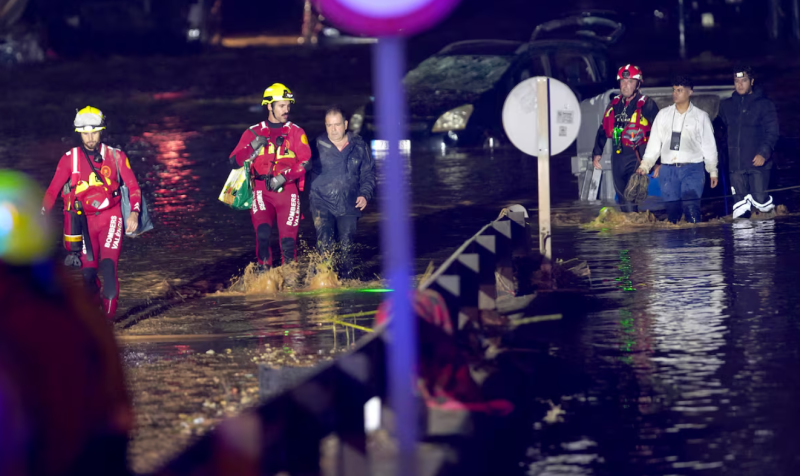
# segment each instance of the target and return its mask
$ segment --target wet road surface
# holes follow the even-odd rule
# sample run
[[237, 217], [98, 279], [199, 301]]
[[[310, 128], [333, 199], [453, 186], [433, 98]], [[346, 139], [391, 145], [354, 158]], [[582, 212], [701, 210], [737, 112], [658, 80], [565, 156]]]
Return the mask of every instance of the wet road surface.
[[[225, 51], [204, 57], [160, 58], [115, 58], [32, 66], [0, 79], [5, 118], [0, 125], [0, 165], [27, 171], [46, 187], [60, 155], [73, 145], [72, 110], [92, 103], [110, 116], [109, 144], [125, 148], [156, 218], [156, 231], [125, 243], [120, 266], [121, 300], [117, 328], [140, 424], [131, 449], [132, 467], [140, 473], [152, 469], [223, 417], [254, 403], [256, 363], [311, 366], [347, 350], [372, 322], [369, 315], [339, 319], [335, 316], [373, 312], [387, 294], [352, 291], [314, 294], [250, 295], [223, 292], [253, 258], [254, 239], [248, 213], [231, 211], [216, 199], [229, 170], [225, 159], [244, 128], [264, 118], [252, 109], [276, 67], [299, 99], [292, 118], [313, 137], [322, 132], [322, 113], [332, 101], [354, 108], [370, 95], [369, 50], [352, 48], [326, 52], [288, 49]], [[586, 230], [563, 224], [587, 221], [598, 209], [573, 202], [577, 187], [566, 158], [553, 162], [553, 203], [558, 208], [553, 248], [556, 257], [586, 259], [592, 270], [592, 294], [600, 309], [567, 316], [510, 342], [509, 363], [525, 369], [522, 395], [534, 410], [517, 438], [526, 449], [517, 455], [523, 473], [538, 475], [597, 474], [794, 474], [800, 465], [794, 449], [800, 388], [794, 371], [800, 358], [796, 306], [800, 219], [795, 217], [676, 230]], [[476, 150], [447, 155], [413, 152], [410, 171], [418, 275], [432, 259], [437, 264], [509, 203], [536, 204], [536, 162], [513, 151]], [[800, 128], [790, 113], [800, 100], [792, 88], [798, 77], [786, 73], [767, 82], [785, 95], [781, 106], [782, 146], [773, 187], [800, 184], [792, 153]], [[372, 202], [360, 224], [362, 286], [380, 286], [377, 202]], [[336, 81], [308, 81], [334, 62], [339, 67]], [[313, 247], [315, 234], [309, 219], [302, 220], [300, 240]], [[776, 193], [776, 201], [797, 210], [796, 193]], [[550, 402], [564, 411], [553, 423], [542, 421]], [[706, 212], [719, 212], [719, 202], [708, 202]]]

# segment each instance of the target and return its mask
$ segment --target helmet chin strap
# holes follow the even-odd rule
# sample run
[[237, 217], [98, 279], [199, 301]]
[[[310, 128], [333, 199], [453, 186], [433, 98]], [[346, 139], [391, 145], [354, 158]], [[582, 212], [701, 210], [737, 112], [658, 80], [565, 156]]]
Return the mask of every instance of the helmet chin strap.
[[276, 115], [274, 111], [274, 101], [269, 107], [269, 113], [268, 120], [273, 123], [276, 124], [281, 123], [281, 121]]

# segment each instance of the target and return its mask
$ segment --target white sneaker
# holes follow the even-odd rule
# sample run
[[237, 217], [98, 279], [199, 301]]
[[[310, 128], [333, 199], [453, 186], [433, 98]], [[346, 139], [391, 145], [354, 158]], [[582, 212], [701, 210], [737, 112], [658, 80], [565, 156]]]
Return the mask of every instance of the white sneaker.
[[734, 204], [732, 216], [734, 219], [739, 218], [749, 218], [751, 213], [751, 209], [752, 197], [748, 194], [744, 199]]
[[753, 199], [751, 195], [748, 196], [752, 204], [758, 211], [762, 213], [766, 213], [770, 212], [774, 210], [775, 206], [773, 202], [773, 198], [770, 196], [767, 202], [763, 204], [758, 203]]

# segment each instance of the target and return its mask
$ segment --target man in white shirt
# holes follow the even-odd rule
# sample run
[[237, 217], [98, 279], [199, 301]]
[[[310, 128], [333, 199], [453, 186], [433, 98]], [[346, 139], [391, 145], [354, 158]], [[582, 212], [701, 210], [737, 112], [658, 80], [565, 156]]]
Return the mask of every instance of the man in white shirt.
[[693, 93], [693, 83], [689, 78], [678, 76], [672, 80], [674, 104], [659, 111], [653, 124], [650, 137], [643, 159], [636, 173], [646, 175], [660, 156], [662, 165], [658, 179], [669, 220], [674, 223], [678, 222], [684, 213], [687, 222], [694, 223], [701, 221], [700, 203], [705, 181], [704, 167], [710, 176], [710, 184], [713, 189], [718, 184], [718, 154], [711, 121], [707, 113], [691, 104], [690, 99]]

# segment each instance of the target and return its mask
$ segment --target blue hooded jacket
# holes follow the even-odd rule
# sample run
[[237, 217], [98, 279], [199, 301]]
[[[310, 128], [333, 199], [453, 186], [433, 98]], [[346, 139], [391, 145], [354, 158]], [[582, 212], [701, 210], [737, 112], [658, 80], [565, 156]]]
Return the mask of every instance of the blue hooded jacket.
[[324, 133], [316, 139], [316, 149], [311, 160], [311, 170], [310, 203], [312, 210], [327, 210], [335, 216], [355, 215], [360, 217], [361, 211], [355, 208], [357, 197], [362, 196], [368, 201], [372, 200], [376, 183], [375, 172], [375, 163], [366, 142], [356, 134], [348, 132], [348, 145], [340, 152]]

